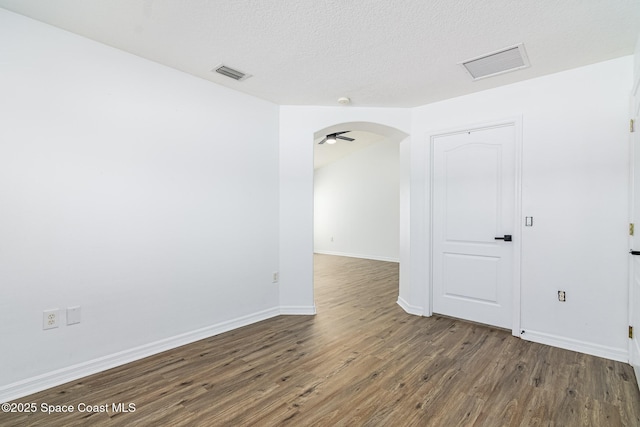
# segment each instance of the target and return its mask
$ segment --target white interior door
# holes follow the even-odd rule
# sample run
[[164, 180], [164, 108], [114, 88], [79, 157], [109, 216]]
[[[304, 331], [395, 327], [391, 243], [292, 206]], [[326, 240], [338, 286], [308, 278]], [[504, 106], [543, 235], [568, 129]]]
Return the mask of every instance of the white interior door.
[[[632, 253], [640, 253], [640, 130], [640, 73], [636, 72], [634, 90], [632, 95], [631, 112], [634, 122], [635, 131], [631, 133], [631, 149], [633, 157], [632, 166], [632, 199], [631, 203], [632, 209], [632, 222], [635, 228], [634, 235], [630, 238], [630, 242]], [[640, 255], [631, 256], [630, 264], [631, 266], [629, 298], [630, 325], [634, 327], [634, 331], [633, 338], [630, 343], [630, 364], [634, 366], [637, 378], [640, 374]], [[640, 61], [636, 52], [636, 61]], [[640, 46], [640, 38], [638, 42]]]
[[[629, 296], [630, 298], [630, 325], [634, 327], [635, 331], [634, 336], [630, 344], [630, 362], [636, 370], [637, 375], [640, 369], [640, 256], [636, 255], [631, 257], [631, 279]], [[631, 239], [631, 245], [632, 253], [636, 253], [640, 252], [640, 138], [637, 137], [638, 133], [634, 132], [631, 140], [633, 156], [633, 196], [633, 216], [632, 221], [636, 229]]]
[[516, 137], [514, 124], [478, 129], [434, 137], [432, 141], [433, 174], [432, 179], [432, 266], [433, 312], [505, 328], [512, 329], [514, 249], [514, 242], [508, 239], [515, 233], [515, 196], [516, 192], [515, 159]]

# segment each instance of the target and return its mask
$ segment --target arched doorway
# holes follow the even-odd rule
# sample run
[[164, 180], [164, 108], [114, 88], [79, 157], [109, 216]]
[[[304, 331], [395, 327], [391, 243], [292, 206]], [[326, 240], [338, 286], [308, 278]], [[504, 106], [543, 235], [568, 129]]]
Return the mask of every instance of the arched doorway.
[[314, 299], [313, 272], [313, 199], [314, 191], [313, 146], [314, 139], [330, 133], [348, 129], [374, 132], [399, 143], [400, 155], [400, 278], [398, 303], [407, 311], [413, 314], [423, 315], [423, 309], [420, 305], [424, 298], [421, 288], [411, 281], [419, 279], [420, 262], [409, 261], [414, 256], [410, 249], [410, 227], [422, 216], [410, 205], [411, 181], [412, 144], [409, 135], [411, 128], [411, 111], [407, 109], [379, 108], [345, 108], [285, 106], [280, 109], [280, 205], [279, 254], [280, 276], [279, 286], [280, 296], [280, 313], [285, 314], [314, 314], [316, 310]]
[[[369, 122], [347, 122], [329, 126], [314, 132], [314, 149], [313, 248], [314, 258], [317, 262], [319, 256], [326, 255], [400, 263], [400, 143], [408, 135], [392, 127]], [[328, 136], [336, 133], [345, 138], [327, 142]]]

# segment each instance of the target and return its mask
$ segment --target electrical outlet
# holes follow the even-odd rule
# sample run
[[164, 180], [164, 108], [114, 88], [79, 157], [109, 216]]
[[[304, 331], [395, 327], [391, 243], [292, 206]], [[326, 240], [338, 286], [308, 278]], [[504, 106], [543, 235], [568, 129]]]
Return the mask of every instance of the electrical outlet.
[[58, 328], [59, 324], [60, 310], [58, 309], [51, 310], [47, 310], [43, 312], [43, 330]]
[[272, 275], [272, 283], [277, 283], [279, 280], [279, 273], [277, 272], [273, 272]]
[[566, 302], [566, 292], [564, 291], [558, 291], [558, 300], [561, 302]]

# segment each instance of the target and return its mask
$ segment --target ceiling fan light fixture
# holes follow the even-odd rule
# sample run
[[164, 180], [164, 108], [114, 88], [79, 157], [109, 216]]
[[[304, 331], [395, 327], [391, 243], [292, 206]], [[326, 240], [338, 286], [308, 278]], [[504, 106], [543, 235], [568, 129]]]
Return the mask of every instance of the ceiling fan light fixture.
[[320, 145], [327, 143], [328, 144], [334, 144], [336, 143], [338, 139], [351, 142], [356, 140], [353, 138], [347, 137], [342, 134], [345, 134], [351, 131], [341, 131], [343, 132], [332, 133], [334, 134], [329, 134], [318, 143]]

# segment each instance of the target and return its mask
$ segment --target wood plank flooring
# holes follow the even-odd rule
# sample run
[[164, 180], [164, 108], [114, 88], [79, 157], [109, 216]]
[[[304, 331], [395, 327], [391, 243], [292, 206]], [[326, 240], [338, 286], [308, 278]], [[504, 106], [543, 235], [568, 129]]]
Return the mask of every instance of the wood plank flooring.
[[[396, 303], [398, 288], [398, 264], [323, 255], [315, 255], [317, 316], [282, 316], [226, 333], [20, 399], [18, 401], [52, 405], [109, 404], [109, 412], [53, 414], [0, 414], [1, 426], [286, 426], [640, 426], [640, 396], [633, 371], [629, 365], [520, 340], [505, 331], [438, 316], [424, 318], [408, 315]], [[113, 412], [111, 403], [134, 403], [136, 412]]]

